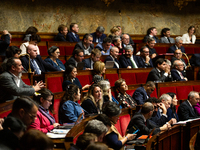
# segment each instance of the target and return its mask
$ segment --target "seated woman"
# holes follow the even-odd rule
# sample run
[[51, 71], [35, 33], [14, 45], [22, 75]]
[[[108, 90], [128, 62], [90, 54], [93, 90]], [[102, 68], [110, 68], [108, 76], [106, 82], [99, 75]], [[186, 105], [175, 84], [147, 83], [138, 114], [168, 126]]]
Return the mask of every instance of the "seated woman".
[[112, 42], [111, 46], [116, 46], [119, 50], [119, 55], [121, 55], [125, 53], [125, 50], [123, 50], [122, 43], [120, 36], [113, 36], [112, 38]]
[[112, 33], [107, 36], [112, 39], [114, 35], [115, 36], [120, 36], [120, 30], [117, 26], [113, 26], [110, 30], [110, 33]]
[[136, 136], [136, 134], [128, 134], [124, 137], [121, 136], [121, 135], [116, 128], [115, 125], [117, 122], [119, 118], [120, 113], [121, 115], [121, 110], [117, 104], [113, 102], [110, 102], [104, 107], [103, 112], [105, 114], [109, 117], [111, 124], [111, 126], [106, 134], [105, 141], [106, 139], [106, 144], [111, 148], [117, 150], [122, 150], [125, 143], [129, 140], [133, 140]]
[[175, 118], [177, 121], [178, 123], [179, 119], [178, 116], [176, 112], [176, 108], [177, 102], [178, 101], [177, 98], [176, 94], [171, 92], [168, 92], [170, 93], [166, 93], [170, 96], [171, 96], [172, 100], [172, 102], [170, 106], [167, 110], [167, 115], [169, 120], [172, 120], [170, 119]]
[[86, 96], [85, 96], [81, 105], [84, 110], [87, 110], [85, 111], [89, 114], [97, 114], [101, 113], [102, 109], [103, 102], [102, 91], [101, 87], [97, 84], [92, 84], [90, 87], [88, 92]]
[[126, 93], [127, 89], [128, 91], [128, 85], [127, 87], [126, 83], [124, 79], [120, 79], [116, 81], [115, 84], [114, 89], [115, 87], [115, 96], [117, 99], [119, 103], [121, 103], [122, 108], [131, 107], [135, 107], [137, 104], [131, 96]]
[[34, 34], [35, 34], [39, 31], [38, 30], [36, 27], [32, 26], [31, 26], [25, 31], [25, 35], [23, 41], [30, 41], [30, 37]]
[[[72, 85], [68, 85], [68, 88], [67, 86], [65, 94], [62, 98], [61, 103], [60, 101], [59, 114], [59, 122], [60, 124], [67, 123], [71, 123], [76, 122], [81, 113], [85, 114], [83, 109], [77, 102], [79, 99], [80, 101], [80, 90], [77, 85], [71, 84]], [[84, 115], [80, 118], [83, 119]]]
[[33, 100], [37, 102], [39, 104], [39, 108], [37, 113], [37, 117], [34, 123], [32, 123], [29, 127], [29, 129], [35, 129], [39, 130], [44, 133], [46, 133], [54, 129], [55, 128], [59, 127], [59, 123], [55, 123], [55, 121], [54, 117], [49, 114], [49, 109], [51, 113], [52, 112], [54, 111], [53, 109], [53, 105], [54, 101], [53, 96], [54, 96], [52, 92], [49, 90], [45, 88], [44, 88], [40, 90], [33, 96]]
[[194, 107], [197, 113], [197, 115], [199, 115], [200, 117], [200, 102], [198, 102]]
[[78, 86], [80, 88], [78, 89], [84, 90], [88, 88], [89, 88], [90, 84], [89, 86], [88, 84], [83, 87], [82, 86], [78, 78], [76, 78], [77, 73], [77, 69], [76, 67], [72, 65], [68, 65], [66, 68], [64, 75], [64, 80], [62, 84], [63, 91], [65, 91], [67, 86], [71, 84], [74, 84]]
[[59, 47], [55, 46], [53, 46], [49, 48], [48, 51], [49, 56], [44, 60], [44, 61], [48, 63], [59, 70], [60, 71], [65, 71], [65, 67], [64, 65], [59, 59], [60, 52]]
[[196, 36], [194, 35], [195, 31], [195, 27], [194, 26], [190, 26], [188, 29], [188, 33], [184, 34], [183, 34], [182, 38], [183, 42], [183, 44], [195, 44], [196, 40]]
[[104, 63], [100, 61], [96, 61], [94, 64], [93, 68], [94, 74], [93, 79], [93, 83], [96, 83], [96, 85], [99, 81], [104, 80], [103, 74], [105, 73], [106, 68], [105, 67], [105, 63]]

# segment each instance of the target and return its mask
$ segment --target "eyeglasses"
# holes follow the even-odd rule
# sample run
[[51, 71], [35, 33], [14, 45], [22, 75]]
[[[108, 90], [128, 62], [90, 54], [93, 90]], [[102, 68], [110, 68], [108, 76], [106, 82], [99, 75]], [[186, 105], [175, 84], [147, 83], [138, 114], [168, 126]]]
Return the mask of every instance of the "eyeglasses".
[[37, 116], [31, 114], [24, 110], [29, 116], [33, 121]]
[[54, 101], [50, 100], [46, 100], [51, 103]]
[[180, 55], [183, 53], [176, 53], [174, 54]]
[[84, 57], [85, 56], [77, 55], [80, 57]]

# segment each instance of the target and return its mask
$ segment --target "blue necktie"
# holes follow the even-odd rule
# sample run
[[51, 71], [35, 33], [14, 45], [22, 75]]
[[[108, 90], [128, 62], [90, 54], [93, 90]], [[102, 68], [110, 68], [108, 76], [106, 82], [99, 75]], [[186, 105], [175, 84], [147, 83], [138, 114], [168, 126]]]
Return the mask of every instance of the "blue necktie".
[[36, 74], [41, 74], [39, 68], [38, 68], [34, 59], [31, 60], [35, 73]]

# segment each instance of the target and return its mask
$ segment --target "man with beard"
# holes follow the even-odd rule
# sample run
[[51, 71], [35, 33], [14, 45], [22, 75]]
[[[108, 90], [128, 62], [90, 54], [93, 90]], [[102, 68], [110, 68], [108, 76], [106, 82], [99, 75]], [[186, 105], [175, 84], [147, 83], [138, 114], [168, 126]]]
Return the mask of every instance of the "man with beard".
[[22, 81], [21, 76], [22, 75], [21, 73], [23, 69], [23, 67], [20, 59], [18, 58], [10, 57], [12, 58], [9, 58], [6, 64], [6, 67], [7, 71], [6, 71], [0, 75], [0, 103], [2, 103], [6, 101], [7, 100], [13, 100], [20, 96], [30, 96], [34, 94], [36, 92], [45, 87], [45, 84], [42, 82], [35, 83], [35, 86], [31, 86], [27, 85]]

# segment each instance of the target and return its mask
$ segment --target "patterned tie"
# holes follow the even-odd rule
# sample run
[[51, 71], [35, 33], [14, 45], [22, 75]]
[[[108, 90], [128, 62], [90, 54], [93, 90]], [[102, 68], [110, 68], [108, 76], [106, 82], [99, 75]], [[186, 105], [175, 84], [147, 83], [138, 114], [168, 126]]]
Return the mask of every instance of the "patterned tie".
[[40, 70], [39, 69], [36, 64], [35, 60], [33, 59], [31, 61], [36, 75], [37, 74], [41, 74]]

